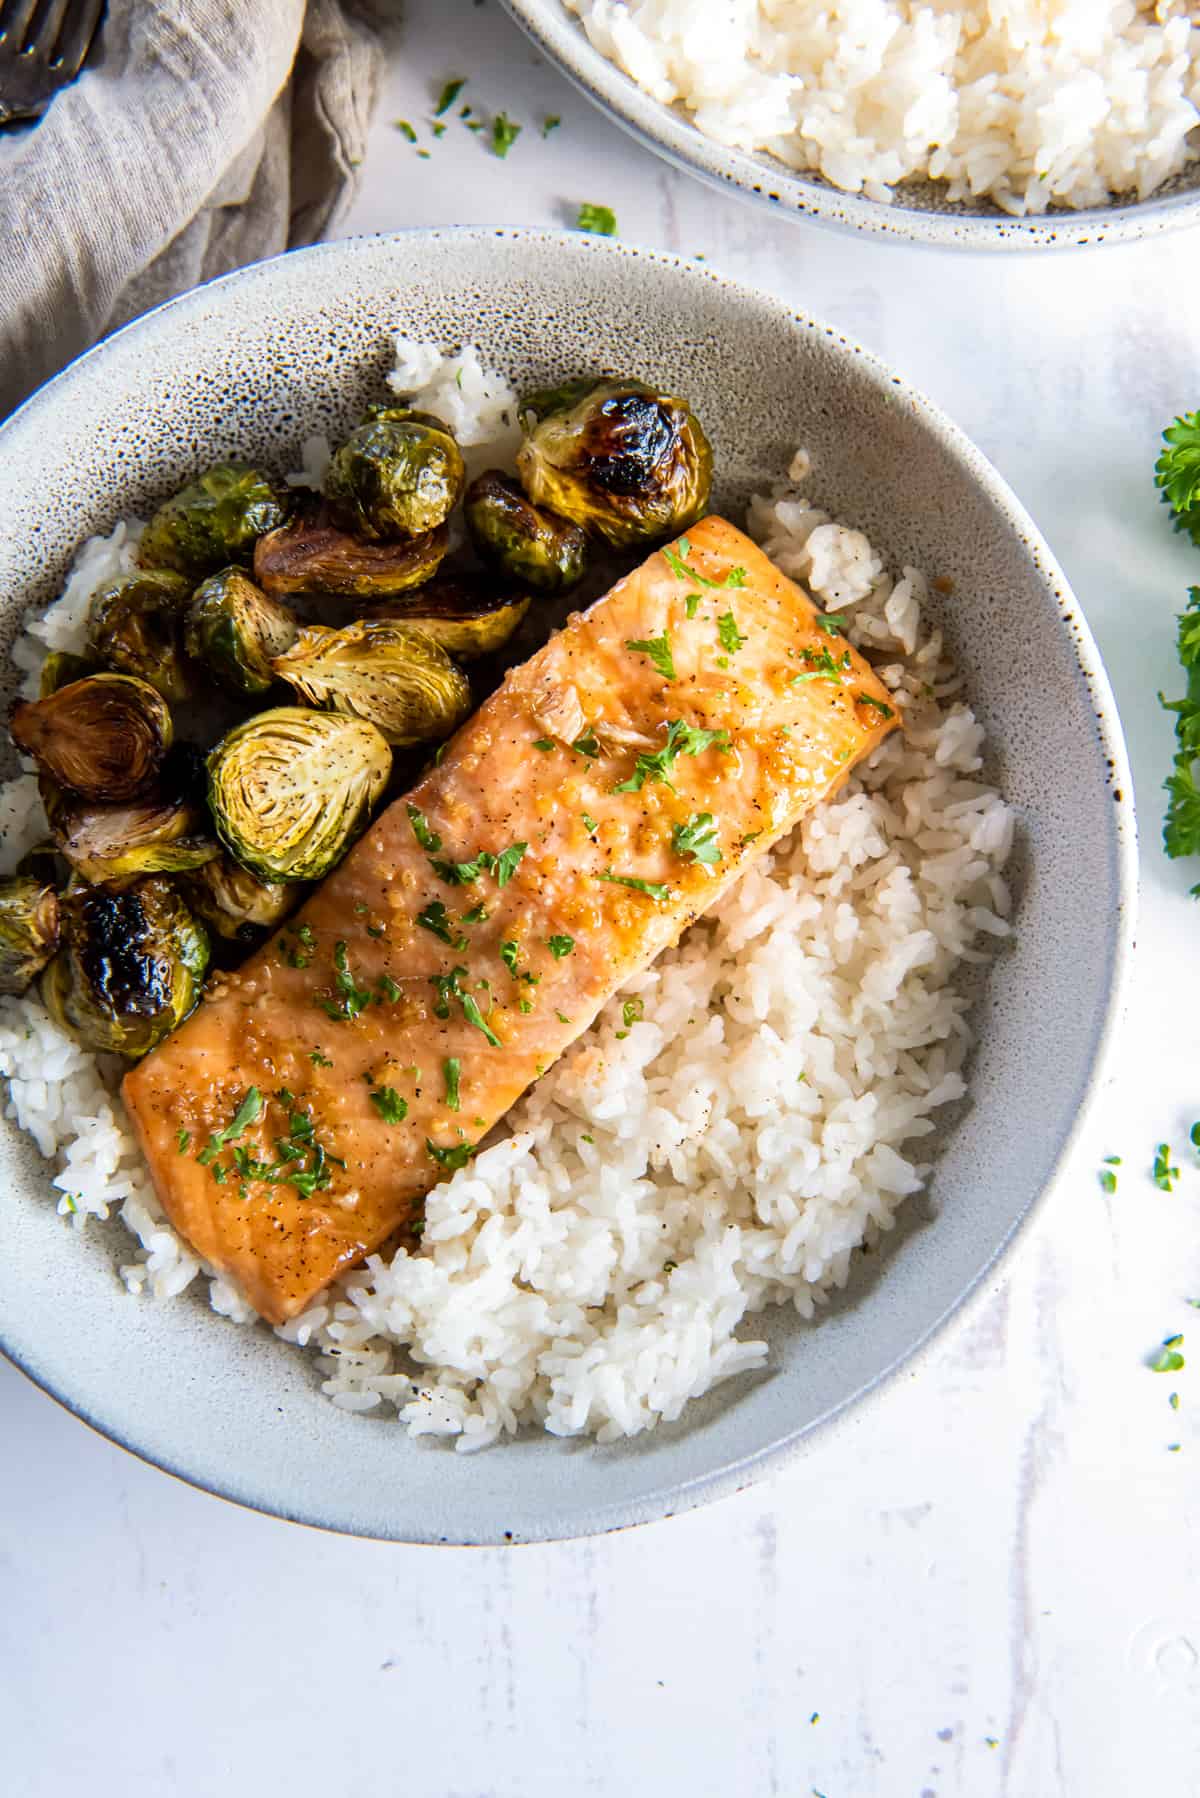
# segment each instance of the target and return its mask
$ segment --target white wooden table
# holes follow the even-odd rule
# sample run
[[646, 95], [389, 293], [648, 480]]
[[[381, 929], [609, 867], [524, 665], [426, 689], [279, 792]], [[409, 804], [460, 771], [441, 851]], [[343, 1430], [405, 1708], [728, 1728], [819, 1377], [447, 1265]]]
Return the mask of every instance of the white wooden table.
[[[1200, 407], [1200, 236], [1048, 260], [967, 259], [798, 228], [676, 174], [637, 148], [537, 59], [495, 5], [409, 0], [349, 232], [448, 222], [570, 224], [582, 200], [612, 205], [626, 239], [697, 255], [855, 334], [944, 405], [1011, 481], [1058, 551], [1106, 656], [1130, 740], [1144, 836], [1142, 922], [1127, 1022], [1100, 1118], [993, 1301], [872, 1412], [776, 1478], [714, 1507], [615, 1538], [506, 1552], [403, 1549], [325, 1536], [244, 1512], [181, 1486], [92, 1435], [0, 1364], [0, 1787], [8, 1798], [224, 1798], [252, 1792], [370, 1798], [574, 1798], [585, 1793], [683, 1798], [953, 1798], [1183, 1798], [1200, 1790], [1200, 1317], [1183, 1300], [1200, 1294], [1200, 1163], [1185, 1138], [1200, 1109], [1200, 908], [1157, 844], [1171, 729], [1154, 693], [1175, 685], [1172, 621], [1200, 559], [1168, 531], [1149, 479], [1159, 431], [1177, 410]], [[526, 128], [505, 162], [455, 120], [440, 141], [427, 136], [432, 94], [453, 74], [472, 77], [461, 102], [504, 111]], [[1146, 1353], [1179, 1330], [1195, 1364], [1173, 1378], [1149, 1372]], [[1185, 1171], [1173, 1196], [1155, 1190], [1148, 1165], [1165, 1138]], [[1096, 1172], [1106, 1153], [1125, 1158], [1116, 1195], [1102, 1195]], [[419, 126], [426, 161], [393, 125], [400, 116]]]

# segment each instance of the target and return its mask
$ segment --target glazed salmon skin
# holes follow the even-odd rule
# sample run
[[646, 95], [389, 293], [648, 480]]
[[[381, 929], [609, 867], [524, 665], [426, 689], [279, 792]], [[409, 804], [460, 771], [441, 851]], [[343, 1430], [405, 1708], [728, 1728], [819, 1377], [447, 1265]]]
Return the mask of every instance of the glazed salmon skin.
[[301, 1312], [335, 1276], [414, 1222], [425, 1194], [459, 1165], [518, 1098], [590, 1024], [616, 989], [655, 958], [896, 725], [888, 694], [867, 664], [744, 534], [711, 516], [642, 564], [508, 675], [416, 787], [386, 810], [289, 923], [236, 974], [216, 977], [193, 1016], [126, 1076], [123, 1092], [167, 1214], [201, 1257], [223, 1271], [265, 1318], [279, 1323]]

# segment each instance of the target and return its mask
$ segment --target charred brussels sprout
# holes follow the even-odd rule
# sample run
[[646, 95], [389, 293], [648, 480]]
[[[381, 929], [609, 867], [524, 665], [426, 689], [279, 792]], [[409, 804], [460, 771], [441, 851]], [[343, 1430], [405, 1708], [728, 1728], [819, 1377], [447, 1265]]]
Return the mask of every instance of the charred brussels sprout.
[[456, 659], [468, 660], [497, 651], [513, 634], [530, 607], [530, 597], [510, 590], [497, 592], [495, 582], [486, 576], [468, 574], [438, 577], [407, 596], [372, 608], [371, 621], [387, 619], [423, 632]]
[[102, 802], [123, 802], [136, 797], [151, 786], [173, 738], [169, 708], [154, 687], [139, 679], [121, 674], [98, 674], [71, 683], [41, 701], [17, 703], [10, 720], [11, 732], [17, 747], [34, 758], [43, 776], [85, 798]]
[[332, 456], [323, 489], [344, 527], [369, 539], [394, 539], [425, 534], [443, 523], [460, 499], [465, 483], [465, 468], [459, 447], [446, 426], [433, 416], [397, 407], [377, 408]]
[[149, 682], [168, 702], [177, 703], [190, 696], [191, 683], [184, 655], [183, 626], [191, 588], [181, 575], [161, 570], [146, 570], [125, 576], [98, 592], [92, 602], [88, 628], [90, 646], [99, 663]]
[[253, 696], [266, 692], [272, 683], [271, 660], [291, 647], [298, 628], [293, 614], [283, 605], [264, 594], [246, 574], [232, 566], [210, 577], [196, 590], [188, 612], [184, 640], [187, 654], [206, 665], [223, 686], [237, 693]]
[[34, 876], [18, 876], [0, 880], [0, 994], [18, 994], [23, 993], [56, 952], [60, 934], [60, 906], [55, 887]]
[[236, 861], [267, 882], [316, 880], [328, 873], [363, 827], [390, 774], [391, 750], [375, 727], [361, 719], [282, 706], [263, 712], [231, 730], [209, 757], [210, 806], [219, 834]]
[[586, 559], [586, 536], [579, 526], [533, 505], [516, 483], [495, 470], [486, 471], [472, 482], [465, 495], [464, 516], [471, 539], [482, 558], [514, 580], [539, 593], [558, 594], [577, 584], [584, 571]]
[[266, 474], [250, 466], [231, 463], [213, 467], [159, 508], [143, 531], [137, 558], [144, 569], [173, 569], [195, 581], [231, 563], [249, 564], [258, 537], [283, 525], [289, 510], [287, 499]]
[[704, 431], [684, 401], [660, 394], [639, 381], [604, 381], [574, 383], [529, 397], [522, 412], [526, 437], [517, 458], [521, 481], [530, 499], [573, 521], [590, 534], [619, 547], [659, 539], [685, 528], [705, 511], [711, 486], [712, 452]]
[[184, 888], [188, 902], [195, 913], [220, 937], [247, 946], [255, 944], [267, 930], [283, 921], [299, 903], [305, 889], [301, 883], [280, 883], [263, 881], [223, 853], [185, 879]]
[[124, 805], [104, 805], [64, 808], [55, 823], [56, 840], [63, 856], [79, 876], [93, 885], [124, 886], [145, 875], [155, 873], [175, 873], [196, 869], [220, 854], [206, 812], [184, 801], [153, 798]]
[[403, 746], [445, 738], [472, 709], [468, 682], [440, 645], [421, 632], [391, 620], [360, 620], [342, 629], [305, 628], [290, 653], [275, 660], [275, 672], [311, 704], [371, 722], [390, 745]]
[[42, 666], [39, 679], [39, 697], [44, 699], [66, 686], [96, 671], [96, 664], [87, 658], [67, 652], [51, 652]]
[[434, 573], [447, 553], [449, 538], [445, 526], [399, 543], [369, 543], [336, 528], [322, 511], [300, 519], [262, 539], [255, 552], [254, 573], [258, 583], [268, 595], [323, 595], [363, 600], [384, 599], [419, 585]]
[[43, 1000], [55, 1021], [87, 1048], [134, 1058], [142, 1056], [185, 1019], [198, 1000], [209, 961], [209, 935], [166, 880], [150, 878], [117, 894], [100, 888], [83, 888], [62, 900], [64, 947], [44, 971], [41, 986]]

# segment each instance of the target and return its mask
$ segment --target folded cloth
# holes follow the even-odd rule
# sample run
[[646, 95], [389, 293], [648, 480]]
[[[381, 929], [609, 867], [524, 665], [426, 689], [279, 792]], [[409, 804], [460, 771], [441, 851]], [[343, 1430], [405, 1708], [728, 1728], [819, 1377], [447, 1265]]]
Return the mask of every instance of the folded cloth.
[[38, 125], [0, 137], [0, 418], [87, 345], [157, 303], [220, 273], [320, 237], [352, 194], [379, 81], [383, 54], [361, 3], [340, 0], [111, 0], [97, 55], [78, 81], [59, 95]]

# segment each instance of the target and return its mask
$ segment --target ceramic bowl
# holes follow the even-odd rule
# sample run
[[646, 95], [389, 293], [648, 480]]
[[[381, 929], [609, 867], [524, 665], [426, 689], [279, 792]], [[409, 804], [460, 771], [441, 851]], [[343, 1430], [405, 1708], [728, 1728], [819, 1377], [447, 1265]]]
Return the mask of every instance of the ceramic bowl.
[[472, 228], [336, 243], [255, 266], [166, 305], [90, 353], [32, 399], [0, 433], [0, 593], [7, 641], [26, 606], [51, 600], [80, 541], [152, 506], [207, 462], [236, 454], [292, 469], [306, 434], [343, 430], [381, 389], [395, 328], [455, 346], [468, 340], [520, 387], [599, 367], [639, 374], [690, 397], [715, 443], [717, 506], [737, 518], [749, 494], [784, 470], [798, 442], [811, 450], [817, 500], [864, 530], [895, 565], [911, 561], [945, 578], [941, 617], [995, 751], [995, 774], [1021, 816], [1016, 940], [993, 968], [979, 1002], [971, 1104], [946, 1132], [931, 1192], [815, 1328], [778, 1309], [753, 1320], [772, 1344], [767, 1372], [729, 1382], [691, 1408], [684, 1421], [611, 1448], [528, 1435], [471, 1457], [407, 1438], [394, 1420], [345, 1414], [322, 1397], [312, 1360], [261, 1328], [236, 1328], [214, 1315], [200, 1292], [163, 1304], [128, 1296], [115, 1272], [130, 1243], [117, 1223], [77, 1236], [56, 1213], [45, 1164], [11, 1124], [0, 1125], [0, 1341], [30, 1376], [95, 1427], [161, 1467], [255, 1508], [333, 1529], [404, 1541], [486, 1543], [568, 1537], [648, 1520], [736, 1488], [778, 1462], [901, 1367], [994, 1272], [999, 1257], [1055, 1178], [1096, 1081], [1129, 942], [1135, 877], [1129, 776], [1109, 686], [1080, 611], [1033, 524], [984, 458], [919, 393], [837, 332], [693, 265], [584, 236]]
[[501, 0], [509, 13], [553, 63], [599, 106], [643, 144], [676, 165], [713, 184], [769, 206], [783, 214], [875, 236], [945, 248], [1030, 251], [1134, 241], [1200, 221], [1200, 163], [1148, 200], [1119, 200], [1105, 207], [1015, 219], [990, 203], [950, 202], [934, 182], [905, 182], [891, 205], [842, 191], [815, 174], [800, 174], [769, 155], [728, 148], [701, 134], [682, 106], [670, 107], [655, 99], [592, 45], [580, 23], [559, 0]]

